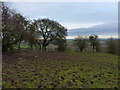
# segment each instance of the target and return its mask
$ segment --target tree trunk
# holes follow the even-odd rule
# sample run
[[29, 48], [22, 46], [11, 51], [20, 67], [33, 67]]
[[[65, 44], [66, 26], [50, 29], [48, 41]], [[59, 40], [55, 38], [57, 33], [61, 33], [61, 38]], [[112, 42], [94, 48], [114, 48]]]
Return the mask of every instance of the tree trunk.
[[39, 47], [40, 51], [41, 49], [41, 44]]
[[20, 45], [21, 47], [21, 42], [19, 42], [18, 45], [18, 49], [19, 51], [21, 49]]
[[46, 51], [46, 46], [42, 46], [42, 51]]
[[34, 45], [30, 44], [31, 50], [33, 50], [33, 46]]
[[80, 49], [81, 52], [83, 52], [83, 49]]
[[38, 41], [37, 43], [39, 46], [40, 51], [41, 49], [41, 45]]
[[80, 48], [80, 52], [83, 52], [83, 49]]
[[2, 47], [2, 52], [7, 52], [8, 50], [8, 48], [4, 47]]
[[93, 53], [95, 48], [93, 45]]

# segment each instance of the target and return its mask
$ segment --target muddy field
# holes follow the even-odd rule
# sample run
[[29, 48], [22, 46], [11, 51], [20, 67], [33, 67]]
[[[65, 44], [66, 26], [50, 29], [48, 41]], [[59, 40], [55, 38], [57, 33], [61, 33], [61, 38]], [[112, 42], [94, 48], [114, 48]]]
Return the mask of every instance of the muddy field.
[[3, 88], [117, 88], [118, 86], [118, 56], [104, 53], [83, 53], [69, 52], [64, 53], [56, 52], [40, 52], [36, 51], [38, 52], [30, 52], [12, 53], [14, 54], [8, 53], [3, 53], [2, 66], [2, 80]]

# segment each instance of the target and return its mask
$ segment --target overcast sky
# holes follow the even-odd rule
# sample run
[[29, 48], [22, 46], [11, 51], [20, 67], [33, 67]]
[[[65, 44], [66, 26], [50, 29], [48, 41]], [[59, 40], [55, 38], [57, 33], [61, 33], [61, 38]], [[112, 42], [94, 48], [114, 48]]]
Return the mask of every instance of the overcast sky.
[[[21, 13], [24, 16], [31, 19], [44, 18], [48, 18], [57, 21], [68, 29], [73, 29], [71, 30], [73, 31], [69, 30], [68, 33], [69, 37], [72, 37], [76, 35], [72, 34], [69, 33], [76, 33], [80, 35], [81, 33], [81, 28], [84, 28], [86, 33], [87, 31], [85, 30], [91, 30], [91, 32], [90, 35], [91, 33], [96, 34], [103, 35], [105, 38], [105, 33], [108, 37], [112, 36], [116, 36], [118, 31], [117, 29], [118, 15], [118, 3], [116, 2], [73, 2], [75, 3], [71, 2], [25, 2], [13, 2], [12, 4], [11, 2], [11, 7], [15, 9], [16, 9], [16, 11]], [[91, 28], [101, 30], [100, 33], [95, 33], [97, 32], [96, 30], [92, 30], [91, 29]], [[100, 28], [102, 27], [102, 25], [104, 29], [103, 30], [99, 29]], [[110, 26], [113, 30], [112, 30], [108, 27]], [[110, 29], [110, 35], [108, 29]], [[106, 31], [107, 29], [107, 33]], [[98, 26], [98, 29], [97, 27]], [[104, 31], [105, 29], [105, 32]]]

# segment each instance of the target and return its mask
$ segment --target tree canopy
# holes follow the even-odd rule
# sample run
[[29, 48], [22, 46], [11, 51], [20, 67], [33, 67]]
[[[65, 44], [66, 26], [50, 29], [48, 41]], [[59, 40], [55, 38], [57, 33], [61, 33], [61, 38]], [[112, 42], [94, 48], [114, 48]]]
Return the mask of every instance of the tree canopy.
[[56, 38], [62, 39], [66, 39], [65, 38], [67, 34], [67, 29], [61, 25], [57, 22], [49, 19], [39, 19], [35, 22], [37, 22], [37, 27], [36, 25], [37, 29], [37, 33], [38, 32], [41, 39], [41, 43], [43, 51], [44, 50], [46, 50], [46, 46], [48, 46], [52, 41], [56, 40]]

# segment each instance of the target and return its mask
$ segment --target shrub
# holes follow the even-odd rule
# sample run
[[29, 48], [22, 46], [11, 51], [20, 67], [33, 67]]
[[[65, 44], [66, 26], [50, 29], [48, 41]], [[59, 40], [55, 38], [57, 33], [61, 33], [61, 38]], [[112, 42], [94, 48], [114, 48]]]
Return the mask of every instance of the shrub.
[[107, 46], [107, 52], [113, 54], [118, 54], [118, 40], [113, 40], [115, 39], [111, 38], [107, 41], [106, 40]]

